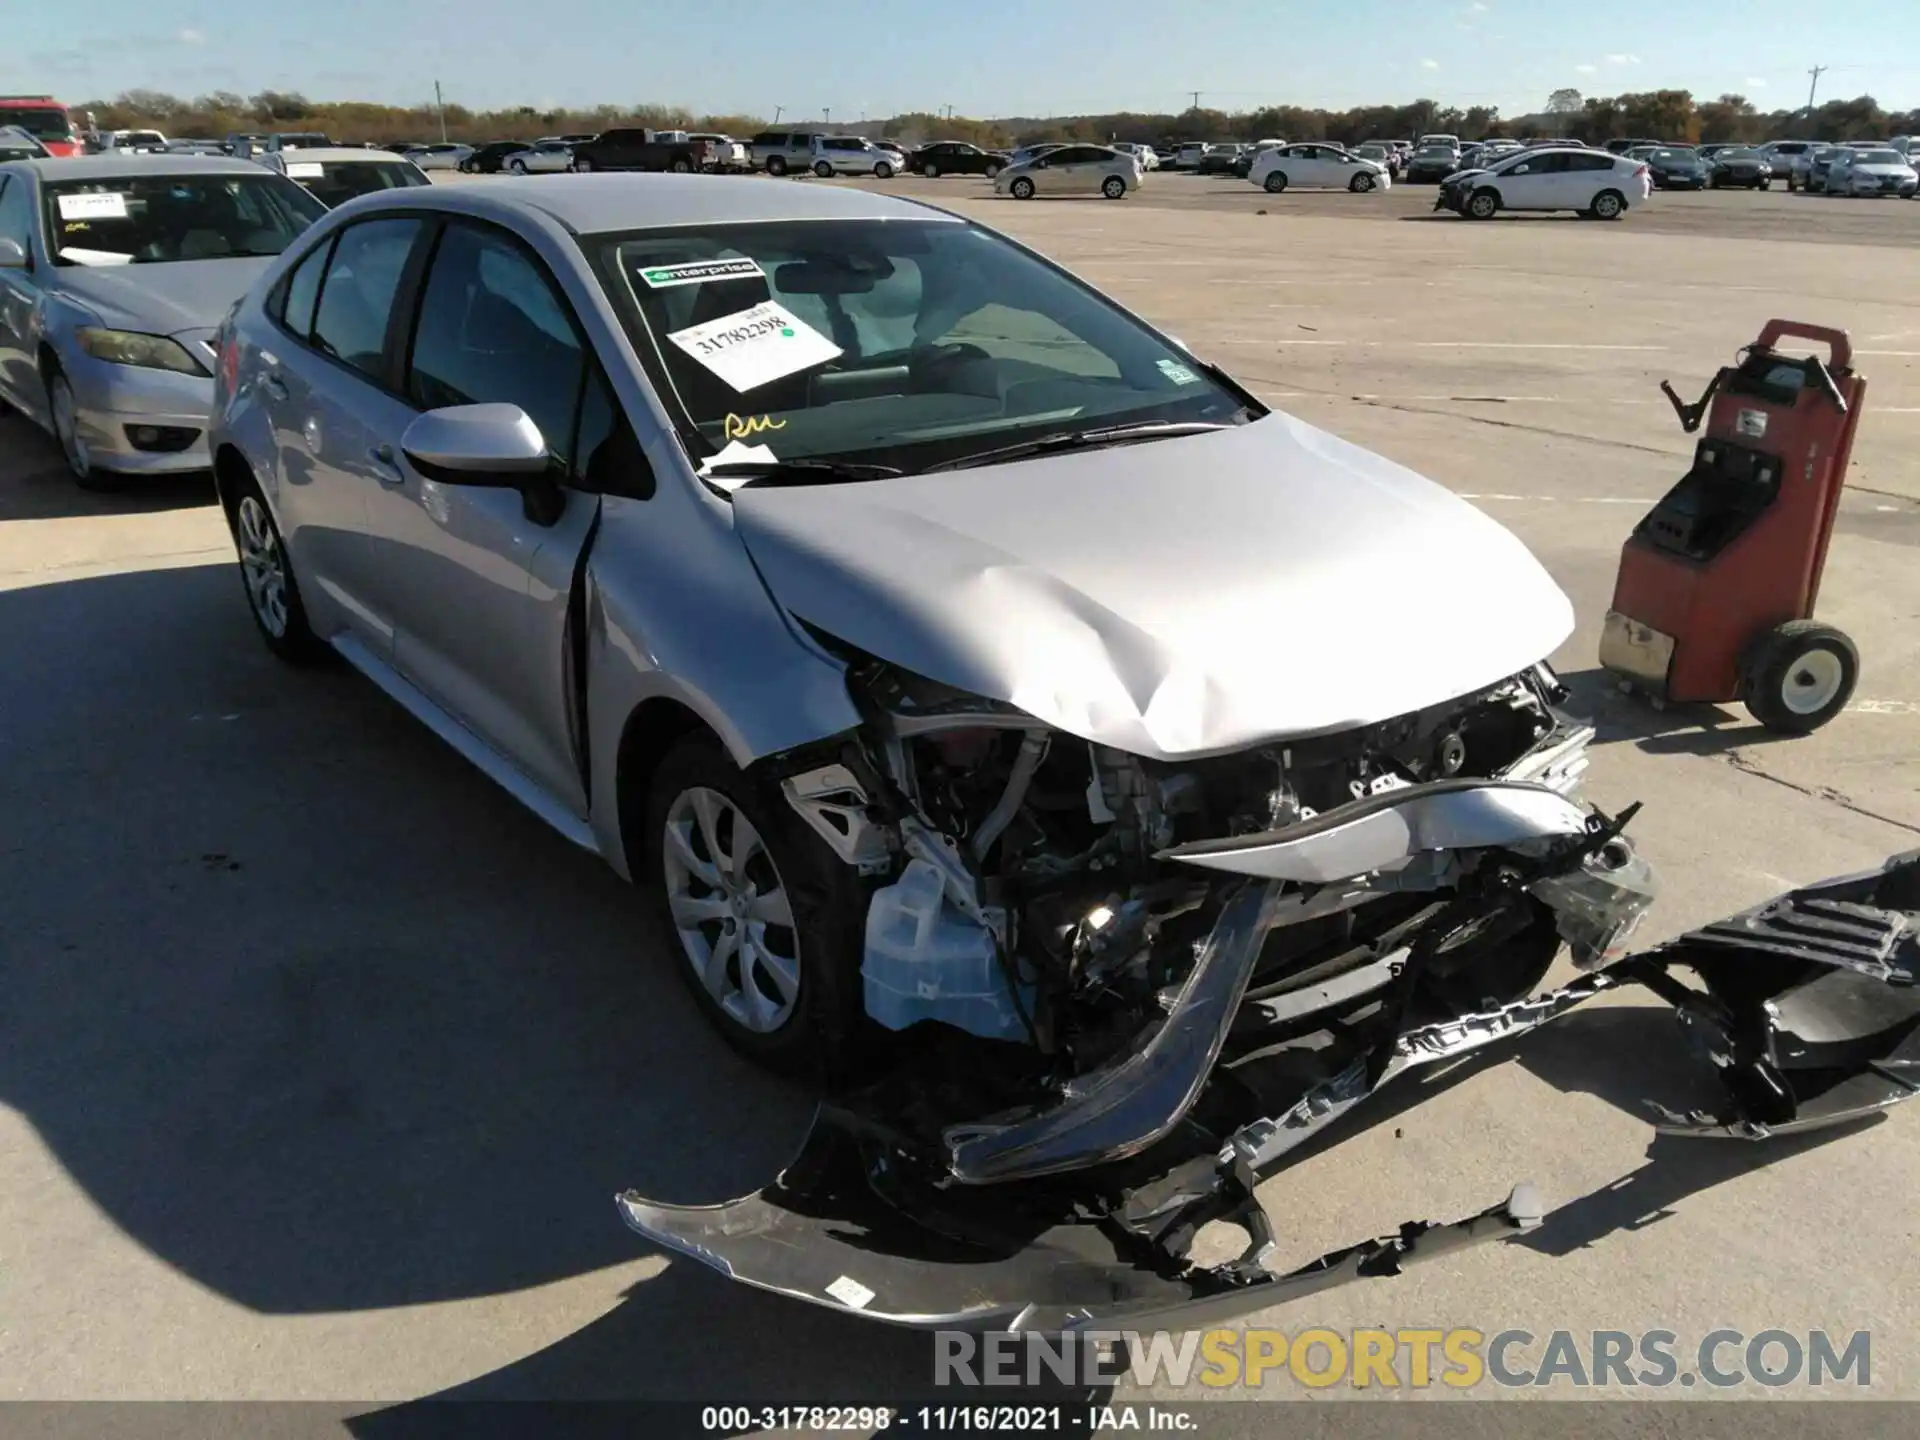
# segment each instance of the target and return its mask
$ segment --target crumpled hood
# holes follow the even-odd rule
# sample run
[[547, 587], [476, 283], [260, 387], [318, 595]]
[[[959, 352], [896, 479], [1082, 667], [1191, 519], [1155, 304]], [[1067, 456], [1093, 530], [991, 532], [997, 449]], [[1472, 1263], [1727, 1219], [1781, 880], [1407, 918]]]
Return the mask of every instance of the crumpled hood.
[[58, 268], [58, 290], [94, 312], [109, 327], [173, 336], [188, 330], [210, 330], [216, 328], [234, 302], [249, 289], [254, 280], [273, 263], [273, 257], [242, 257], [211, 260], [90, 267], [72, 266]]
[[1328, 733], [1384, 720], [1488, 686], [1547, 657], [1573, 629], [1571, 603], [1522, 543], [1488, 516], [1429, 480], [1289, 416], [1278, 414], [1226, 431], [953, 472], [817, 487], [744, 487], [732, 497], [740, 534], [775, 597], [795, 615], [875, 655], [930, 678], [1019, 707], [1054, 728], [1154, 759], [1225, 752], [1268, 739]]

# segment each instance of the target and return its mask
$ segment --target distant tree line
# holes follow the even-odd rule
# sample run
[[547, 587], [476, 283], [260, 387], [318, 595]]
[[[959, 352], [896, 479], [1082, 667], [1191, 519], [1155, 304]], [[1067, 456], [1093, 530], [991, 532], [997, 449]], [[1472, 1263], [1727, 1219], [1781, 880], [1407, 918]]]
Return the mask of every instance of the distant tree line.
[[[1065, 117], [980, 119], [915, 112], [835, 127], [879, 138], [968, 140], [988, 147], [1048, 141], [1176, 143], [1187, 140], [1327, 139], [1353, 143], [1444, 131], [1469, 139], [1563, 137], [1598, 143], [1614, 138], [1643, 137], [1677, 141], [1762, 141], [1783, 136], [1834, 141], [1920, 132], [1920, 110], [1888, 113], [1870, 96], [1830, 101], [1814, 109], [1762, 111], [1737, 93], [1702, 102], [1680, 89], [1591, 97], [1568, 87], [1553, 92], [1542, 112], [1506, 119], [1492, 106], [1454, 107], [1426, 99], [1338, 111], [1282, 105], [1235, 112], [1195, 107], [1179, 114], [1127, 112]], [[222, 90], [188, 100], [153, 90], [135, 90], [77, 107], [104, 129], [152, 127], [179, 138], [216, 138], [235, 132], [301, 128], [324, 131], [336, 139], [382, 144], [439, 140], [443, 118], [448, 138], [477, 143], [632, 125], [750, 135], [767, 124], [760, 116], [699, 114], [675, 107], [644, 105], [542, 111], [532, 106], [480, 112], [459, 105], [398, 107], [358, 102], [315, 102], [295, 92], [264, 91], [248, 96]], [[827, 125], [808, 117], [787, 117], [788, 126]]]

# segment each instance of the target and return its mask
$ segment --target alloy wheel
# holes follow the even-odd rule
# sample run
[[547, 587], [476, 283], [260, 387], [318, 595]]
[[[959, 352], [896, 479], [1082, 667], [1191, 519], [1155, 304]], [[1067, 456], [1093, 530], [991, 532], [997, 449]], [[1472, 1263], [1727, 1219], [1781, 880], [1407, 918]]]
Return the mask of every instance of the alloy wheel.
[[680, 793], [666, 812], [662, 856], [667, 903], [684, 954], [704, 989], [729, 1017], [751, 1032], [766, 1034], [780, 1029], [793, 1016], [801, 988], [801, 959], [793, 916], [785, 885], [764, 842], [740, 808], [720, 790], [696, 786]]
[[255, 495], [246, 495], [241, 499], [236, 512], [236, 536], [244, 580], [251, 605], [263, 629], [274, 639], [287, 636], [289, 623], [285, 561], [279, 538], [262, 502]]

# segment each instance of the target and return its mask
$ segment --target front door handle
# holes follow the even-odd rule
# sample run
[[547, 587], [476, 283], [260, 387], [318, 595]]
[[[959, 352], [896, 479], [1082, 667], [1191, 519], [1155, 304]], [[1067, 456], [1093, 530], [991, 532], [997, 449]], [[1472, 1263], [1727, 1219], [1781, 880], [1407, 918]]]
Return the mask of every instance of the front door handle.
[[277, 400], [284, 400], [288, 398], [288, 390], [283, 381], [276, 375], [269, 374], [263, 378], [263, 387], [271, 397]]
[[367, 454], [369, 460], [377, 467], [376, 476], [383, 484], [393, 485], [402, 483], [403, 478], [398, 466], [393, 448], [384, 442], [369, 447]]

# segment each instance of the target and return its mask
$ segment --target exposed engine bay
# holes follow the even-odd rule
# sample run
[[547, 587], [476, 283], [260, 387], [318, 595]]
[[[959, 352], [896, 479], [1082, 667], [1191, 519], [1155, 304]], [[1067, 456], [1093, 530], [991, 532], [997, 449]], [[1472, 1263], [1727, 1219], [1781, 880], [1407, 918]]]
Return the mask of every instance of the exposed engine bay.
[[[640, 1232], [752, 1284], [894, 1321], [1062, 1329], [1115, 1322], [1197, 1325], [1541, 1223], [1544, 1210], [1530, 1186], [1455, 1226], [1416, 1225], [1282, 1273], [1266, 1264], [1280, 1242], [1252, 1190], [1301, 1143], [1399, 1073], [1532, 1029], [1611, 987], [1638, 982], [1666, 1000], [1726, 1085], [1723, 1113], [1662, 1119], [1682, 1129], [1752, 1137], [1882, 1109], [1920, 1088], [1920, 851], [1872, 875], [1819, 885], [1636, 956], [1625, 946], [1654, 899], [1654, 880], [1625, 832], [1635, 808], [1609, 818], [1573, 800], [1593, 730], [1559, 710], [1566, 693], [1543, 664], [1476, 693], [1377, 725], [1200, 758], [1150, 761], [1037, 725], [1030, 715], [858, 656], [848, 680], [867, 722], [824, 753], [788, 757], [780, 782], [793, 809], [871, 886], [863, 974], [868, 1015], [897, 1042], [880, 1079], [832, 1095], [795, 1163], [767, 1190], [718, 1207], [687, 1209], [622, 1195], [622, 1214]], [[1240, 1225], [1246, 1253], [1211, 1269], [1189, 1260], [1194, 1235], [1212, 1220]], [[1564, 944], [1580, 974], [1561, 990], [1538, 990]]]

